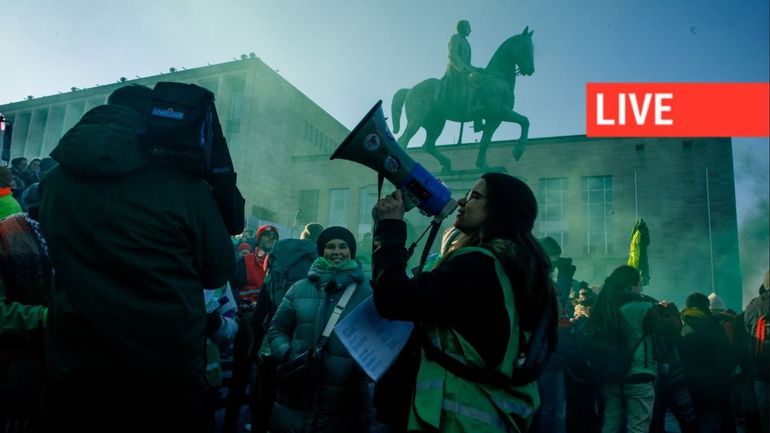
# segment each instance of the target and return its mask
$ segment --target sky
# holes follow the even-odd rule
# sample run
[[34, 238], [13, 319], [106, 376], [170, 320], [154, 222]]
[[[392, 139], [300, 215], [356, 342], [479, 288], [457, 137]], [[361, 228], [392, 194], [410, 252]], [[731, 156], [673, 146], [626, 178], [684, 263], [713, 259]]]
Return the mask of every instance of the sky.
[[[4, 2], [0, 16], [3, 55], [0, 59], [0, 104], [64, 92], [72, 87], [85, 88], [116, 82], [120, 78], [150, 77], [173, 68], [191, 68], [225, 62], [252, 52], [349, 129], [353, 127], [375, 102], [381, 98], [388, 113], [393, 93], [430, 77], [441, 77], [446, 67], [446, 46], [458, 20], [469, 19], [473, 30], [469, 37], [475, 66], [484, 66], [500, 43], [528, 26], [533, 31], [536, 73], [517, 79], [515, 110], [531, 119], [530, 137], [585, 134], [585, 83], [590, 82], [769, 82], [768, 0], [392, 0], [386, 1], [364, 0], [222, 0], [215, 2], [172, 0], [93, 1], [89, 0], [30, 0]], [[768, 172], [770, 168], [768, 139], [735, 139], [734, 146], [736, 194], [742, 243], [748, 245], [767, 233]], [[757, 269], [768, 267], [767, 240], [741, 255], [755, 262], [744, 277], [758, 282]], [[459, 131], [459, 124], [448, 123], [439, 143], [454, 143]], [[518, 137], [518, 126], [501, 126], [493, 139], [500, 140]], [[466, 125], [464, 141], [481, 139]], [[418, 134], [411, 142], [420, 144], [425, 136]], [[743, 229], [756, 226], [757, 234]]]

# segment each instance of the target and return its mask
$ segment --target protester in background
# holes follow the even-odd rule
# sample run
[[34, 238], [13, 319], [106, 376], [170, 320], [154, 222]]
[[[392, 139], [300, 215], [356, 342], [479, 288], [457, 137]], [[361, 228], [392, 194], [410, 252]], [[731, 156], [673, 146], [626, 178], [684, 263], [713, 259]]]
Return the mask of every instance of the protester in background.
[[37, 221], [39, 198], [37, 194], [27, 194], [28, 214], [18, 213], [0, 221], [0, 432], [32, 432], [38, 430], [38, 411], [43, 381], [43, 330], [46, 322], [48, 301], [53, 281], [53, 271], [45, 242]]
[[765, 273], [763, 282], [759, 290], [759, 296], [751, 300], [745, 310], [744, 322], [746, 330], [751, 338], [752, 355], [754, 367], [754, 390], [762, 431], [767, 433], [770, 428], [770, 406], [768, 402], [768, 390], [770, 378], [770, 269]]
[[22, 179], [27, 187], [34, 183], [41, 182], [43, 174], [40, 167], [41, 159], [36, 157], [29, 161], [28, 167], [23, 173], [23, 177]]
[[[24, 174], [28, 164], [27, 158], [23, 157], [18, 157], [11, 160], [11, 166], [10, 168], [13, 182], [12, 189], [13, 195], [16, 200], [20, 200], [22, 193], [27, 186], [24, 181]], [[10, 181], [8, 185], [11, 185]]]
[[[324, 229], [316, 242], [318, 257], [309, 270], [307, 278], [296, 283], [288, 290], [271, 323], [267, 337], [273, 357], [285, 366], [279, 367], [277, 399], [271, 416], [270, 431], [274, 433], [359, 433], [367, 430], [370, 403], [367, 377], [333, 332], [326, 339], [321, 333], [330, 326], [333, 311], [343, 310], [338, 318], [342, 319], [359, 304], [371, 295], [369, 283], [364, 279], [360, 264], [355, 260], [356, 242], [351, 232], [344, 227], [335, 226]], [[306, 364], [292, 373], [291, 365], [302, 359], [308, 359]], [[344, 306], [342, 299], [349, 299]]]
[[251, 253], [251, 248], [249, 244], [245, 242], [242, 242], [237, 246], [236, 251], [237, 257], [243, 257]]
[[13, 195], [12, 186], [14, 181], [10, 170], [6, 167], [0, 166], [0, 219], [4, 218], [8, 216], [22, 211], [20, 204]]
[[204, 391], [206, 313], [202, 294], [205, 287], [222, 287], [233, 268], [231, 241], [208, 183], [195, 174], [149, 162], [143, 149], [136, 145], [135, 134], [142, 124], [152, 89], [135, 85], [121, 87], [111, 94], [106, 105], [93, 108], [64, 136], [50, 155], [61, 164], [47, 173], [40, 187], [43, 192], [40, 220], [56, 272], [56, 285], [51, 294], [46, 335], [46, 376], [45, 391], [46, 427], [51, 431], [110, 432], [163, 431], [197, 432], [205, 428]]
[[677, 315], [661, 313], [668, 305], [664, 303], [659, 307], [642, 297], [639, 271], [632, 267], [624, 265], [615, 269], [606, 280], [592, 309], [588, 327], [597, 334], [611, 331], [621, 336], [618, 347], [608, 356], [619, 360], [621, 351], [628, 351], [632, 357], [630, 366], [617, 384], [609, 382], [602, 384], [602, 392], [605, 402], [603, 433], [620, 433], [625, 428], [627, 433], [647, 433], [651, 422], [654, 398], [654, 384], [657, 373], [657, 364], [654, 356], [653, 337], [649, 334], [676, 335], [681, 331], [681, 324]]
[[[522, 351], [520, 329], [531, 332], [549, 308], [554, 319], [549, 330], [551, 343], [555, 338], [555, 293], [549, 276], [550, 262], [531, 232], [537, 213], [536, 199], [530, 189], [523, 181], [505, 174], [486, 172], [458, 202], [459, 208], [453, 225], [464, 234], [433, 269], [411, 278], [407, 277], [406, 225], [404, 221], [404, 205], [400, 190], [384, 198], [375, 205], [374, 298], [377, 309], [385, 319], [416, 321], [417, 333], [424, 333], [416, 376], [409, 373], [397, 380], [408, 381], [407, 394], [388, 397], [388, 404], [402, 408], [391, 412], [390, 426], [396, 431], [525, 431], [540, 401], [536, 382], [515, 386], [508, 383], [486, 384], [461, 373], [447, 363], [446, 358], [458, 359], [471, 370], [493, 370], [496, 377], [512, 378], [515, 372], [514, 361]], [[426, 356], [425, 349], [429, 343], [444, 357]]]
[[[604, 406], [601, 396], [599, 384], [589, 362], [587, 357], [582, 356], [577, 350], [570, 360], [565, 371], [565, 406], [565, 431], [569, 433], [596, 433], [600, 430]], [[576, 341], [588, 338], [588, 326], [592, 308], [597, 298], [596, 292], [585, 282], [581, 282], [577, 291], [570, 294], [570, 298], [574, 311], [569, 330], [571, 340]]]
[[236, 297], [238, 305], [238, 314], [239, 328], [235, 340], [233, 351], [232, 378], [229, 384], [225, 415], [222, 428], [222, 433], [234, 433], [237, 429], [241, 408], [246, 402], [244, 398], [252, 369], [256, 356], [254, 328], [253, 324], [259, 296], [266, 275], [269, 262], [269, 256], [279, 237], [277, 228], [271, 225], [261, 225], [256, 233], [256, 245], [251, 253], [245, 254], [236, 261], [235, 275], [231, 285], [237, 290]]
[[708, 297], [701, 293], [693, 293], [686, 298], [686, 308], [681, 312], [684, 324], [679, 349], [685, 375], [695, 407], [700, 433], [735, 432], [735, 425], [731, 410], [731, 374], [736, 365], [728, 338], [719, 322], [711, 315]]
[[558, 338], [559, 344], [554, 354], [550, 359], [543, 375], [537, 380], [541, 398], [541, 405], [537, 412], [533, 421], [533, 429], [541, 433], [559, 433], [565, 430], [566, 414], [575, 415], [575, 410], [565, 408], [568, 403], [574, 403], [576, 398], [567, 398], [566, 391], [566, 369], [570, 366], [573, 357], [572, 336], [570, 332], [571, 320], [574, 315], [574, 307], [569, 298], [572, 290], [573, 279], [576, 269], [571, 258], [561, 257], [562, 251], [561, 247], [556, 240], [551, 237], [546, 237], [539, 240], [551, 263], [551, 277], [555, 286], [558, 303]]
[[222, 375], [221, 355], [229, 352], [238, 329], [238, 324], [236, 319], [237, 305], [229, 283], [217, 289], [204, 289], [204, 300], [207, 314], [206, 325], [206, 389], [207, 433], [217, 433], [215, 413], [220, 403], [220, 388], [223, 382]]
[[254, 343], [256, 348], [260, 348], [254, 384], [253, 382], [250, 407], [252, 419], [251, 428], [252, 433], [266, 433], [269, 425], [270, 416], [277, 392], [276, 377], [277, 362], [271, 355], [269, 345], [263, 337], [288, 289], [296, 282], [306, 278], [312, 264], [318, 257], [316, 242], [324, 227], [317, 223], [310, 223], [304, 227], [299, 239], [287, 239], [278, 241], [271, 253], [266, 278], [260, 293], [252, 325], [254, 329]]

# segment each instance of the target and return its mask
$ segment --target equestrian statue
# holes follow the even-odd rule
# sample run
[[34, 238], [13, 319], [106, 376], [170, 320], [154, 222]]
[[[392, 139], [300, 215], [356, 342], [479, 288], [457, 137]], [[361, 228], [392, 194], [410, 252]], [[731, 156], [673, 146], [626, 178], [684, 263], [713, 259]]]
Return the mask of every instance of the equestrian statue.
[[406, 112], [406, 128], [398, 140], [400, 147], [406, 148], [410, 140], [421, 127], [427, 132], [423, 146], [426, 152], [435, 157], [441, 164], [443, 173], [451, 172], [451, 161], [437, 149], [436, 142], [442, 131], [447, 120], [458, 122], [473, 122], [475, 132], [483, 131], [476, 163], [478, 169], [487, 170], [486, 153], [494, 133], [503, 121], [517, 123], [521, 128], [521, 134], [513, 149], [513, 156], [517, 161], [522, 156], [527, 142], [529, 125], [528, 118], [514, 111], [514, 89], [517, 75], [528, 76], [534, 74], [534, 61], [532, 37], [533, 32], [527, 27], [520, 33], [509, 38], [500, 45], [485, 68], [474, 68], [470, 62], [471, 52], [467, 38], [471, 30], [469, 22], [462, 19], [457, 25], [457, 34], [453, 35], [449, 44], [449, 63], [443, 79], [429, 78], [409, 89], [405, 88], [397, 91], [393, 97], [391, 109], [394, 134], [399, 132], [402, 109]]

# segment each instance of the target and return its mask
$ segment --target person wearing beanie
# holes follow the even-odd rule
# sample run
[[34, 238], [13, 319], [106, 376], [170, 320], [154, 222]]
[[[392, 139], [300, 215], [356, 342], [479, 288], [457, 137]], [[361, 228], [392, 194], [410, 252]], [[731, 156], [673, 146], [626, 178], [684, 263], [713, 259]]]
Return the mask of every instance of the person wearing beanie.
[[[531, 189], [520, 179], [501, 173], [485, 173], [459, 201], [454, 226], [462, 235], [432, 269], [410, 278], [407, 274], [406, 228], [403, 198], [399, 190], [377, 202], [373, 211], [375, 221], [373, 262], [374, 302], [380, 315], [387, 319], [420, 322], [426, 341], [437, 341], [441, 343], [429, 360], [424, 351], [415, 351], [419, 359], [404, 359], [404, 364], [393, 366], [376, 385], [375, 401], [381, 420], [397, 431], [413, 430], [446, 432], [463, 431], [527, 431], [540, 399], [536, 381], [532, 377], [520, 385], [513, 385], [500, 379], [494, 387], [478, 383], [467, 374], [458, 372], [446, 359], [458, 359], [472, 371], [493, 370], [498, 377], [513, 378], [513, 361], [523, 349], [519, 343], [539, 325], [541, 317], [548, 312], [552, 318], [546, 328], [547, 346], [551, 352], [556, 344], [556, 306], [554, 288], [549, 276], [550, 261], [532, 232], [537, 212], [537, 203]], [[418, 366], [416, 377], [410, 372], [398, 377], [398, 372], [408, 371], [411, 361]], [[458, 409], [472, 406], [473, 414]], [[404, 382], [409, 386], [399, 388], [398, 384]], [[504, 406], [511, 410], [498, 410]]]
[[[319, 256], [311, 266], [306, 278], [297, 282], [288, 290], [275, 315], [266, 336], [273, 357], [279, 364], [278, 370], [277, 397], [271, 416], [270, 431], [274, 433], [301, 432], [354, 433], [368, 431], [369, 394], [367, 377], [343, 345], [335, 333], [319, 340], [319, 334], [329, 323], [333, 311], [341, 308], [340, 299], [350, 297], [338, 319], [342, 320], [371, 294], [371, 288], [355, 258], [356, 244], [353, 234], [344, 227], [334, 226], [323, 229], [316, 243]], [[292, 366], [312, 355], [314, 365], [292, 374]]]
[[709, 308], [711, 312], [722, 312], [726, 310], [726, 306], [724, 302], [720, 296], [713, 292], [708, 295], [709, 304]]
[[1, 166], [0, 169], [0, 219], [16, 213], [22, 212], [22, 209], [18, 201], [14, 198], [12, 190], [14, 183], [13, 175], [8, 167]]
[[205, 381], [206, 361], [203, 349], [207, 318], [202, 292], [206, 288], [222, 287], [234, 270], [233, 245], [208, 182], [197, 175], [152, 162], [135, 138], [143, 123], [153, 90], [143, 86], [123, 86], [111, 93], [107, 104], [92, 108], [64, 134], [50, 155], [59, 165], [48, 170], [41, 183], [40, 223], [56, 273], [56, 286], [51, 293], [46, 338], [44, 416], [46, 424], [62, 431], [147, 431], [199, 431], [206, 422]]

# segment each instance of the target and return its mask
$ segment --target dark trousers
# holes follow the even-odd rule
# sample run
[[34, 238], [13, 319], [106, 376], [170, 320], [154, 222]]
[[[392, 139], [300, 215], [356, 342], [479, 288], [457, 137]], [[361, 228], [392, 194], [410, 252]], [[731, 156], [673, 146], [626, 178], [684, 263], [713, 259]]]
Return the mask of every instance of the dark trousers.
[[565, 429], [567, 433], [599, 433], [601, 429], [601, 424], [603, 412], [603, 405], [601, 399], [600, 387], [598, 383], [581, 381], [574, 378], [568, 372], [565, 376], [565, 394], [566, 398], [565, 409]]
[[251, 412], [252, 433], [266, 433], [268, 429], [272, 410], [275, 400], [277, 392], [277, 366], [273, 360], [268, 359], [261, 362], [257, 365], [256, 373], [252, 388], [252, 392], [250, 404]]
[[237, 425], [240, 415], [241, 407], [245, 402], [245, 392], [248, 385], [252, 367], [252, 359], [251, 354], [253, 346], [254, 332], [251, 323], [252, 310], [239, 313], [239, 328], [234, 340], [233, 351], [232, 376], [228, 390], [225, 409], [225, 416], [223, 421], [222, 430], [223, 433], [235, 433], [237, 430]]

